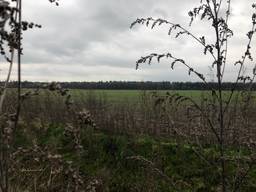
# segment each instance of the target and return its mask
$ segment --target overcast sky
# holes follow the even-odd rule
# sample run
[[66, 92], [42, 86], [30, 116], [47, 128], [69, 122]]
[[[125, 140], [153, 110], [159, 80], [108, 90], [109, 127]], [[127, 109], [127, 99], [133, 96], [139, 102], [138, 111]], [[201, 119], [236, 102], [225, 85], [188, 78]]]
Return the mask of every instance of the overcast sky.
[[[24, 19], [43, 25], [43, 29], [36, 29], [25, 33], [23, 44], [24, 49], [22, 78], [24, 80], [39, 81], [101, 81], [117, 80], [140, 81], [197, 81], [195, 76], [188, 76], [187, 70], [183, 67], [177, 65], [173, 71], [170, 67], [170, 62], [165, 61], [161, 63], [153, 62], [151, 66], [142, 65], [139, 70], [135, 70], [135, 64], [137, 59], [141, 56], [149, 54], [153, 52], [162, 53], [170, 52], [177, 57], [185, 59], [190, 64], [200, 72], [210, 74], [209, 66], [211, 66], [211, 56], [202, 54], [202, 47], [195, 42], [187, 37], [176, 39], [172, 36], [168, 36], [168, 29], [161, 26], [153, 30], [137, 25], [134, 29], [129, 29], [130, 24], [138, 17], [146, 17], [151, 16], [155, 18], [164, 18], [174, 22], [179, 23], [188, 28], [189, 20], [188, 13], [194, 6], [199, 4], [200, 0], [86, 0], [60, 0], [60, 7], [52, 6], [47, 0], [24, 0]], [[250, 30], [251, 24], [251, 16], [252, 12], [251, 5], [255, 0], [233, 0], [231, 26], [235, 33], [230, 46], [228, 65], [225, 78], [228, 82], [235, 78], [237, 67], [233, 68], [233, 63], [240, 58], [245, 49], [247, 40], [246, 33]], [[196, 23], [189, 29], [199, 37], [205, 35], [208, 42], [214, 41], [211, 30], [207, 29], [210, 23], [196, 21]], [[1, 62], [1, 80], [5, 77], [7, 65]], [[248, 63], [245, 73], [251, 73], [253, 63]], [[207, 79], [211, 80], [211, 75], [207, 75]], [[15, 79], [15, 70], [13, 74], [13, 79]], [[255, 53], [255, 48], [251, 51]], [[252, 42], [255, 44], [256, 40]]]

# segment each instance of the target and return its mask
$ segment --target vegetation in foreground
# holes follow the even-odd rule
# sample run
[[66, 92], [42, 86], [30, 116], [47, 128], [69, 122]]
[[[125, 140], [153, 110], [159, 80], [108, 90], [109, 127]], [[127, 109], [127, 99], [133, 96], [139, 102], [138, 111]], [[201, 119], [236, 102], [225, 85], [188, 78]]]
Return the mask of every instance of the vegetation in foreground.
[[[11, 155], [12, 174], [10, 178], [15, 191], [66, 191], [66, 186], [70, 186], [68, 191], [94, 191], [146, 191], [218, 191], [220, 187], [220, 168], [218, 164], [220, 156], [216, 143], [201, 116], [193, 112], [193, 121], [189, 121], [191, 117], [184, 115], [189, 107], [186, 103], [179, 103], [179, 95], [167, 95], [160, 92], [150, 94], [141, 91], [135, 103], [132, 96], [114, 103], [107, 95], [96, 92], [77, 91], [72, 99], [67, 91], [60, 88], [55, 84], [50, 86], [50, 90], [42, 90], [34, 93], [25, 94], [18, 126], [18, 131], [15, 136], [14, 150]], [[255, 146], [253, 142], [251, 146], [245, 145], [255, 136], [254, 127], [243, 129], [238, 120], [231, 123], [232, 129], [227, 132], [227, 148], [225, 152], [225, 159], [228, 163], [227, 171], [229, 188], [239, 184], [241, 191], [254, 191], [255, 172], [254, 159]], [[13, 114], [10, 106], [15, 105], [15, 98], [9, 95], [4, 108], [6, 112]], [[246, 123], [250, 124], [255, 123], [255, 116], [247, 116]], [[172, 98], [172, 103], [162, 103], [158, 100], [168, 97]], [[238, 110], [234, 117], [239, 117], [242, 112]], [[91, 116], [95, 120], [96, 126], [89, 120]], [[204, 100], [200, 100], [200, 106], [205, 107]], [[88, 109], [93, 116], [83, 110]], [[239, 183], [241, 177], [243, 177], [242, 183]], [[250, 110], [254, 110], [254, 104]], [[172, 121], [174, 124], [166, 124]]]
[[[26, 129], [18, 132], [16, 143], [17, 146], [26, 148], [35, 145], [51, 148], [61, 155], [66, 162], [75, 162], [76, 166], [79, 166], [81, 174], [87, 179], [87, 187], [92, 182], [96, 191], [110, 191], [114, 192], [137, 191], [147, 192], [151, 191], [160, 192], [164, 191], [168, 192], [177, 191], [218, 191], [220, 179], [219, 174], [221, 169], [208, 164], [196, 155], [197, 146], [179, 142], [174, 140], [144, 136], [112, 135], [94, 130], [88, 127], [82, 131], [81, 142], [83, 149], [79, 158], [75, 154], [65, 134], [65, 127], [51, 125], [48, 129], [43, 132], [38, 132], [34, 129], [29, 135]], [[50, 179], [44, 175], [44, 169], [47, 169], [47, 164], [36, 167], [32, 168], [38, 157], [26, 159], [26, 155], [18, 158], [20, 162], [25, 161], [26, 163], [21, 171], [26, 170], [20, 176], [20, 189], [24, 190], [33, 190], [33, 185], [27, 183], [32, 178], [38, 185], [38, 191], [47, 191], [47, 187], [39, 184], [46, 183], [45, 179]], [[249, 180], [245, 179], [243, 191], [255, 191], [256, 187], [255, 183], [256, 179], [256, 167], [252, 168]], [[215, 146], [205, 145], [203, 153], [208, 159], [214, 161], [218, 156]], [[242, 155], [249, 155], [249, 151], [245, 148], [240, 151], [231, 149], [229, 151], [230, 156], [239, 154]], [[231, 163], [227, 171], [232, 174], [237, 166]], [[56, 190], [59, 184], [53, 177], [51, 182], [55, 183], [51, 187]], [[231, 180], [236, 178], [229, 178]], [[41, 170], [35, 170], [36, 168]]]

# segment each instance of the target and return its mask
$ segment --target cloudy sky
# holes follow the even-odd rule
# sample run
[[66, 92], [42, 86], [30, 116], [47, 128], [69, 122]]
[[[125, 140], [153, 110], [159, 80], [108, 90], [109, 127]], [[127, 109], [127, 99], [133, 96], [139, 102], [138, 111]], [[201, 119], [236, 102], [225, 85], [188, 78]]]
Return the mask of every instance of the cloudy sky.
[[[36, 29], [25, 33], [23, 45], [24, 46], [23, 67], [23, 80], [42, 81], [107, 81], [112, 80], [145, 81], [197, 81], [195, 76], [188, 76], [187, 70], [183, 67], [177, 65], [174, 71], [170, 67], [170, 62], [165, 61], [161, 63], [153, 62], [151, 66], [143, 65], [139, 70], [135, 70], [135, 64], [137, 59], [141, 56], [149, 54], [153, 52], [162, 53], [170, 52], [177, 57], [182, 58], [188, 63], [200, 72], [207, 74], [209, 81], [212, 77], [209, 67], [212, 61], [210, 56], [202, 54], [202, 47], [192, 40], [186, 37], [176, 39], [172, 36], [168, 36], [168, 29], [161, 26], [153, 30], [137, 25], [134, 29], [129, 29], [130, 24], [138, 17], [146, 17], [151, 16], [155, 18], [163, 18], [181, 24], [189, 29], [199, 37], [204, 35], [209, 43], [215, 40], [212, 35], [212, 30], [208, 29], [209, 23], [198, 21], [190, 28], [188, 27], [189, 21], [187, 12], [192, 9], [194, 5], [198, 5], [200, 0], [95, 0], [60, 0], [60, 6], [57, 7], [49, 3], [48, 0], [24, 0], [24, 19], [44, 25], [42, 29]], [[234, 67], [232, 63], [240, 58], [245, 49], [247, 40], [246, 33], [251, 29], [251, 16], [252, 12], [251, 5], [255, 0], [233, 0], [232, 9], [232, 17], [230, 24], [235, 33], [230, 44], [230, 48], [228, 64], [225, 80], [230, 81], [235, 78], [237, 67]], [[7, 65], [1, 62], [0, 67], [1, 80], [5, 78]], [[248, 63], [245, 73], [251, 73], [253, 63]], [[13, 79], [15, 79], [15, 70], [13, 74]], [[254, 48], [251, 52], [255, 52]], [[255, 44], [256, 40], [252, 43]]]

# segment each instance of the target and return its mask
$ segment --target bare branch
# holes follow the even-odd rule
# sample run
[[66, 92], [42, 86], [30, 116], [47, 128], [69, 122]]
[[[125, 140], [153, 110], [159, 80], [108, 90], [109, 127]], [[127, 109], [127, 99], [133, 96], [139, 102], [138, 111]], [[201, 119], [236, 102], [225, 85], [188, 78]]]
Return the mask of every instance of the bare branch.
[[[144, 24], [148, 27], [151, 27], [152, 30], [157, 24], [159, 26], [163, 24], [170, 25], [169, 32], [168, 30], [168, 35], [170, 35], [173, 30], [181, 29], [179, 30], [182, 30], [176, 33], [176, 38], [177, 38], [181, 35], [185, 34], [191, 37], [197, 42], [201, 45], [207, 50], [209, 50], [206, 48], [205, 39], [203, 42], [202, 39], [198, 38], [188, 30], [183, 27], [179, 24], [176, 24], [163, 19], [154, 19], [151, 17], [147, 18], [139, 18], [131, 24], [130, 28], [134, 27], [134, 25], [139, 24]], [[210, 52], [210, 53], [214, 60], [217, 60], [213, 52]]]

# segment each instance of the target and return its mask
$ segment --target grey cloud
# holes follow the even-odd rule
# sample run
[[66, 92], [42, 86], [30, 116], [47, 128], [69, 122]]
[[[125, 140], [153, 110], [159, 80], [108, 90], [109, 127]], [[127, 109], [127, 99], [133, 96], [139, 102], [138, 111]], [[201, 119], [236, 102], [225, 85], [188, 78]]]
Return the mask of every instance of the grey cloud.
[[[24, 77], [30, 80], [57, 80], [56, 78], [63, 80], [146, 80], [168, 80], [177, 81], [196, 80], [195, 76], [187, 77], [187, 71], [183, 68], [178, 66], [173, 73], [170, 69], [168, 61], [164, 61], [161, 65], [154, 62], [152, 66], [143, 66], [139, 71], [135, 71], [135, 61], [142, 55], [146, 55], [155, 52], [171, 52], [176, 56], [184, 59], [197, 69], [208, 74], [208, 67], [212, 63], [210, 56], [202, 54], [202, 47], [192, 40], [186, 37], [176, 39], [167, 35], [168, 28], [161, 26], [153, 31], [142, 26], [137, 26], [132, 30], [129, 29], [130, 23], [138, 17], [145, 17], [149, 16], [165, 18], [188, 27], [189, 20], [187, 13], [194, 5], [198, 5], [200, 1], [182, 0], [178, 1], [174, 0], [102, 0], [62, 0], [59, 7], [54, 7], [45, 0], [36, 1], [34, 0], [26, 0], [24, 3], [24, 19], [34, 21], [43, 25], [43, 29], [37, 29], [27, 32], [24, 36], [24, 55], [23, 60], [25, 68]], [[245, 34], [250, 27], [250, 18], [249, 5], [254, 0], [243, 1], [235, 0], [232, 8], [234, 19], [230, 20], [233, 30], [241, 35], [234, 35], [230, 56], [232, 59], [237, 57], [237, 53], [241, 53], [240, 45], [246, 43], [246, 38]], [[211, 24], [197, 20], [190, 29], [193, 33], [206, 36], [209, 42], [215, 41], [212, 31], [208, 29]], [[228, 66], [227, 79], [231, 79], [235, 70], [231, 70], [232, 65]]]

